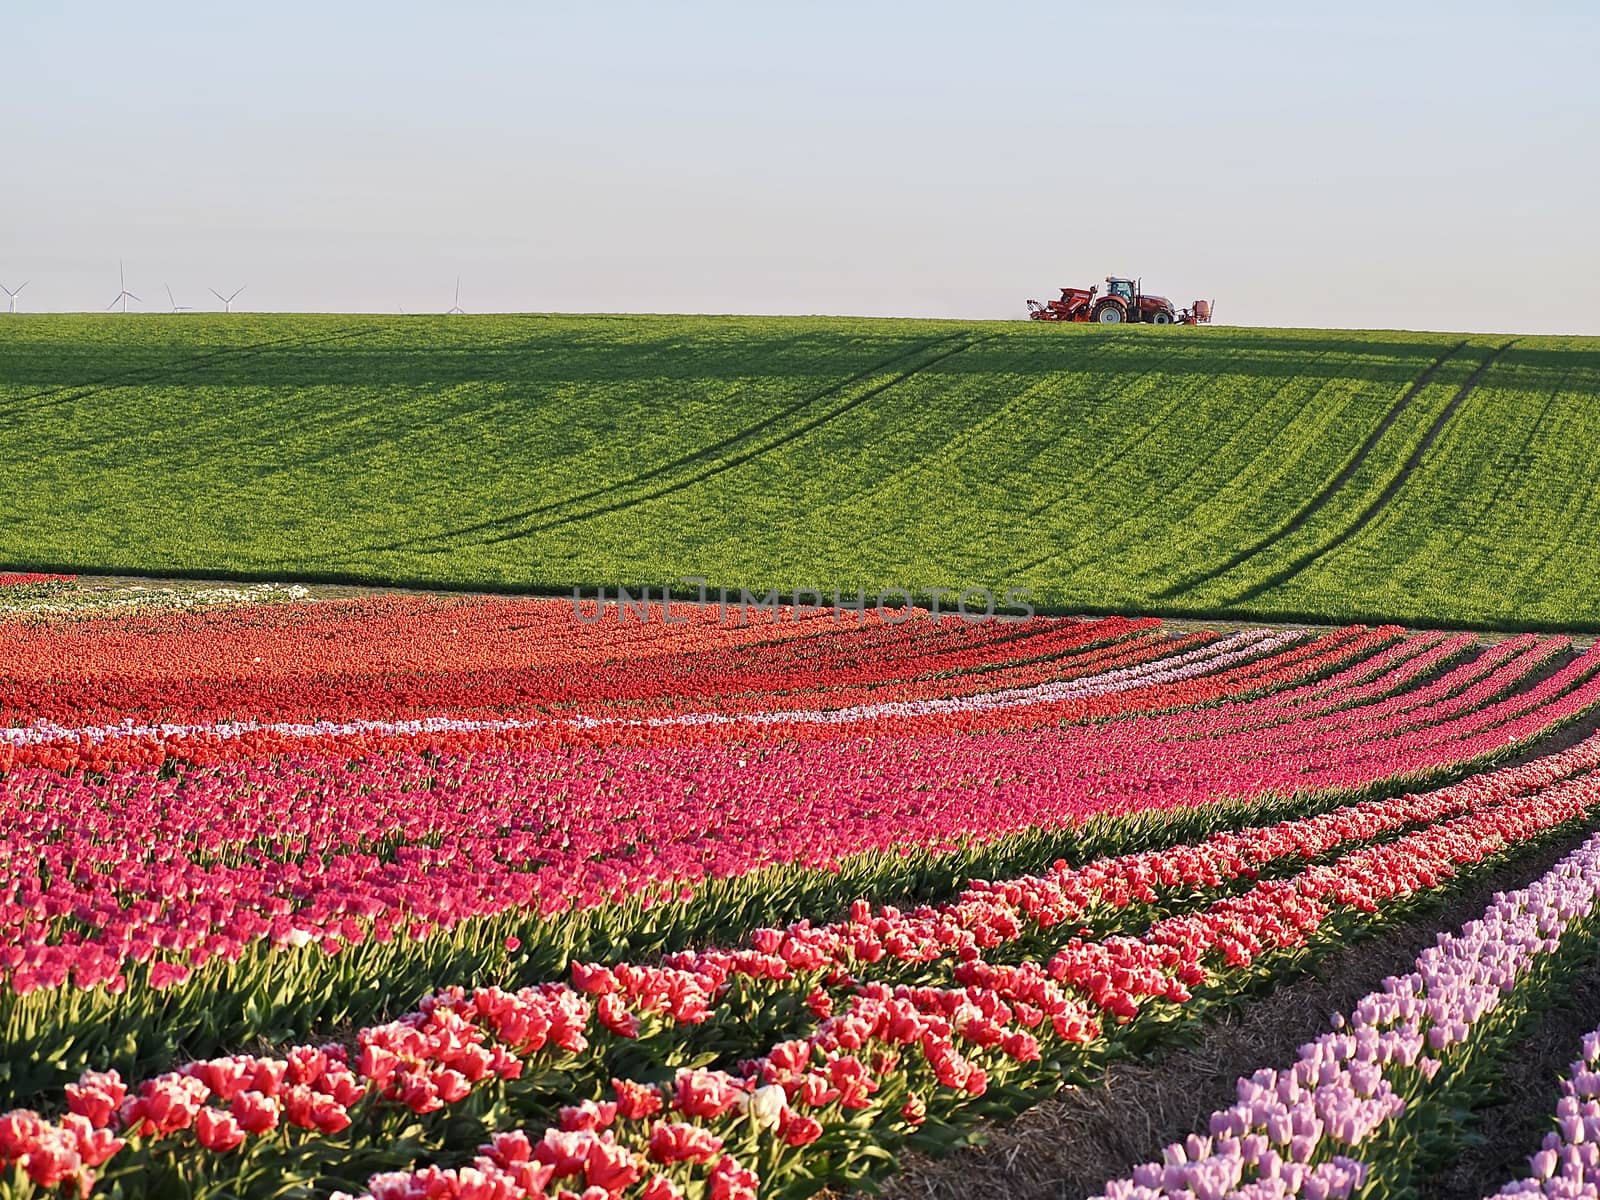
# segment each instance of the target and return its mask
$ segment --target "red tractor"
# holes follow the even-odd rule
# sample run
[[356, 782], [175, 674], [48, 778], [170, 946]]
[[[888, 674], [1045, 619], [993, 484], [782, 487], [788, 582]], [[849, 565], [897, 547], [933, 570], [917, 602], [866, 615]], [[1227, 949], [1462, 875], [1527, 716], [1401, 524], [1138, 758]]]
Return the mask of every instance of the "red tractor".
[[1027, 301], [1030, 319], [1113, 324], [1122, 323], [1180, 324], [1193, 325], [1210, 322], [1214, 306], [1211, 301], [1197, 300], [1188, 308], [1176, 309], [1168, 298], [1142, 293], [1140, 280], [1117, 277], [1106, 277], [1107, 291], [1097, 297], [1098, 288], [1061, 288], [1061, 299], [1042, 304], [1035, 300]]

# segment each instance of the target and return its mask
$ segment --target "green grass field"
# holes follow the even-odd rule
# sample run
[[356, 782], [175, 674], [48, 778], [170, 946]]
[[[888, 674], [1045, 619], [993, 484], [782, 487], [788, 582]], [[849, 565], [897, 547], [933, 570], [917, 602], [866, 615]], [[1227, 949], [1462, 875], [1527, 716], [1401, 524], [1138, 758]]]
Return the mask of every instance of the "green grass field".
[[1030, 323], [675, 317], [21, 316], [0, 319], [0, 555], [5, 567], [548, 589], [670, 582], [691, 575], [734, 588], [1025, 587], [1049, 609], [1369, 620], [1512, 627], [1600, 628], [1600, 468], [1600, 340], [1326, 331], [1056, 327]]

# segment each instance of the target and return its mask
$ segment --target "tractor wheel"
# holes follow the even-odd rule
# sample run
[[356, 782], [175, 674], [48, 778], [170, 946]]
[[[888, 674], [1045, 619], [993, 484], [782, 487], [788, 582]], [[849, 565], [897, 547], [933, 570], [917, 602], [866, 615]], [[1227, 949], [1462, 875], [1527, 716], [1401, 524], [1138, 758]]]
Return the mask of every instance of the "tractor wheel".
[[1123, 322], [1123, 315], [1120, 309], [1114, 304], [1105, 304], [1095, 313], [1094, 318], [1096, 322], [1110, 324]]
[[1173, 319], [1172, 314], [1164, 310], [1157, 310], [1150, 316], [1150, 322], [1157, 325], [1164, 325], [1171, 324]]

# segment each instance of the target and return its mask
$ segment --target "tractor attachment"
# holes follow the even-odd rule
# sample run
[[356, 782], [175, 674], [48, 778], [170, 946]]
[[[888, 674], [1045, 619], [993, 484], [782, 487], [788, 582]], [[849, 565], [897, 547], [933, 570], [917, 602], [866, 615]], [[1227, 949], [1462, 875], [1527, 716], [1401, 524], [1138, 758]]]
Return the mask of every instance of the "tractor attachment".
[[1087, 321], [1090, 307], [1098, 289], [1096, 285], [1086, 289], [1066, 287], [1061, 288], [1061, 297], [1046, 304], [1031, 299], [1027, 301], [1030, 318], [1036, 320], [1065, 321]]

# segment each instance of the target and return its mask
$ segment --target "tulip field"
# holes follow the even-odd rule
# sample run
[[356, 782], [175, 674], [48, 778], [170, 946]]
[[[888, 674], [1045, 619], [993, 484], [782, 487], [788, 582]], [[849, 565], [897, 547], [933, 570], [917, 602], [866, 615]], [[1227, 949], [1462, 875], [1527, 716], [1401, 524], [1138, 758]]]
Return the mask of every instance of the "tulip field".
[[[909, 1150], [944, 1156], [1068, 1084], [1096, 1088], [1110, 1067], [1202, 1038], [1208, 1022], [1483, 879], [1509, 880], [1480, 919], [1441, 931], [1408, 976], [1389, 978], [1288, 1062], [1264, 1062], [1208, 1124], [1103, 1185], [1108, 1198], [1402, 1196], [1452, 1151], [1503, 1062], [1600, 941], [1600, 734], [1600, 651], [1560, 634], [1479, 635], [1375, 626], [1179, 628], [1148, 617], [973, 619], [929, 612], [767, 607], [737, 622], [710, 605], [606, 611], [592, 601], [197, 586], [94, 588], [58, 572], [0, 575], [0, 914], [0, 1196], [742, 1200], [848, 1194], [890, 1176]], [[1519, 1151], [1528, 1170], [1485, 1183], [1484, 1193], [1596, 1194], [1600, 1032], [1548, 1072], [1549, 1133]], [[1547, 871], [1520, 865], [1551, 848], [1564, 852]]]

